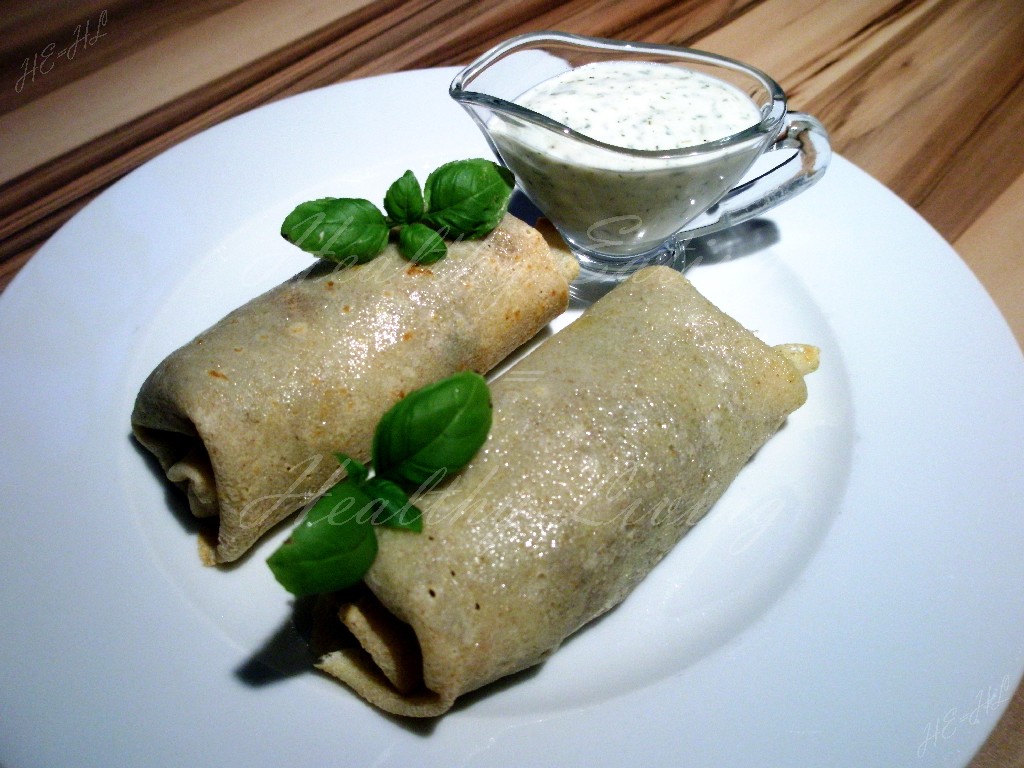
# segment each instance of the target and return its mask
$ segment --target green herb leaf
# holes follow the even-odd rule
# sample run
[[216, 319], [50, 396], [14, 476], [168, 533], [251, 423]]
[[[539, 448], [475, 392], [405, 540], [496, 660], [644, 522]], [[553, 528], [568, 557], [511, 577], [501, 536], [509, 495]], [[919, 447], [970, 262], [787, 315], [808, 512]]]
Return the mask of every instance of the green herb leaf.
[[424, 199], [419, 183], [412, 171], [408, 170], [388, 188], [384, 200], [384, 208], [387, 214], [395, 224], [410, 224], [420, 221], [424, 211]]
[[497, 226], [506, 212], [515, 179], [509, 171], [488, 160], [480, 159], [466, 159], [444, 164], [429, 175], [425, 184], [424, 197], [427, 210], [423, 221], [449, 238], [477, 238], [485, 236]]
[[364, 487], [368, 494], [374, 497], [380, 505], [373, 518], [373, 524], [420, 533], [422, 530], [422, 512], [413, 504], [408, 495], [400, 486], [393, 482], [380, 477], [369, 478]]
[[407, 259], [418, 264], [431, 264], [447, 256], [447, 247], [441, 235], [429, 227], [421, 223], [413, 223], [401, 227], [399, 231], [398, 247], [401, 254]]
[[483, 376], [469, 371], [459, 373], [411, 393], [385, 413], [378, 424], [373, 441], [373, 463], [377, 476], [403, 484], [421, 486], [460, 470], [484, 443], [492, 422], [492, 410], [489, 390]]
[[374, 204], [365, 199], [351, 198], [322, 198], [300, 204], [287, 216], [282, 225], [281, 234], [288, 240], [302, 249], [321, 258], [348, 264], [359, 264], [367, 262], [379, 255], [387, 244], [390, 228], [383, 214]]
[[360, 582], [377, 555], [376, 525], [419, 533], [423, 529], [422, 512], [412, 502], [403, 485], [422, 489], [461, 469], [485, 442], [492, 420], [490, 393], [483, 376], [465, 371], [411, 393], [386, 412], [377, 425], [373, 447], [374, 476], [370, 478], [367, 466], [343, 453], [334, 454], [349, 475], [317, 500], [286, 542], [266, 560], [276, 579], [291, 593], [302, 596], [336, 591]]
[[508, 170], [488, 160], [476, 158], [450, 162], [431, 172], [422, 191], [414, 174], [408, 170], [388, 188], [384, 200], [385, 215], [370, 201], [359, 198], [321, 198], [300, 204], [284, 220], [280, 232], [287, 240], [315, 256], [348, 265], [366, 263], [380, 254], [387, 245], [393, 226], [397, 225], [398, 248], [406, 258], [420, 264], [432, 264], [448, 255], [444, 239], [480, 238], [492, 231], [505, 215], [515, 179]]
[[267, 562], [277, 580], [286, 589], [297, 596], [326, 593], [345, 588], [359, 582], [374, 560], [377, 552], [377, 539], [370, 521], [375, 503], [356, 483], [345, 480], [332, 487], [316, 502], [286, 542], [268, 558]]
[[369, 475], [369, 471], [367, 467], [357, 460], [340, 452], [336, 452], [334, 455], [338, 462], [347, 471], [347, 479], [358, 485], [364, 484]]

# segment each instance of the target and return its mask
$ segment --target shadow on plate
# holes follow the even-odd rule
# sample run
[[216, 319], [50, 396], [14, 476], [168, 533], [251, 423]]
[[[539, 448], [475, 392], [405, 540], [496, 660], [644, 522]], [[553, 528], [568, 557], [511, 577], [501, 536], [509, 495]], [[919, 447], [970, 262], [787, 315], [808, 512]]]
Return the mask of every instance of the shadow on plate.
[[[419, 718], [396, 716], [379, 710], [363, 700], [337, 680], [317, 671], [314, 665], [323, 654], [344, 647], [358, 647], [356, 640], [335, 617], [340, 594], [332, 596], [299, 598], [294, 601], [292, 613], [235, 671], [236, 679], [252, 688], [260, 688], [306, 674], [322, 675], [338, 686], [338, 696], [347, 697], [370, 709], [374, 715], [386, 718], [410, 733], [421, 736], [429, 736], [443, 717]], [[452, 713], [467, 710], [485, 699], [519, 685], [539, 674], [545, 663], [541, 662], [518, 672], [504, 677], [459, 697], [451, 709]], [[600, 623], [620, 607], [616, 606], [567, 637], [560, 649], [572, 644], [575, 639]]]
[[[699, 265], [708, 266], [733, 261], [763, 251], [779, 241], [778, 227], [772, 221], [765, 219], [753, 219], [735, 225], [723, 231], [702, 237], [694, 238], [684, 244], [672, 262], [666, 265], [683, 272]], [[605, 274], [594, 272], [584, 272], [571, 284], [572, 309], [584, 309], [608, 292], [624, 279], [623, 274]]]

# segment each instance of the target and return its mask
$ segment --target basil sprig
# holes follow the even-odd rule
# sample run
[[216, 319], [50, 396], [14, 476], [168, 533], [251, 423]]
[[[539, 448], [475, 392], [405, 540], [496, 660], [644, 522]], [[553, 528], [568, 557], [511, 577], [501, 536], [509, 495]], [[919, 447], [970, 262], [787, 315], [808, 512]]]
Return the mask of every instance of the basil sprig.
[[284, 544], [269, 557], [267, 562], [277, 580], [290, 592], [298, 596], [325, 593], [357, 583], [373, 563], [377, 552], [377, 540], [370, 521], [373, 507], [372, 499], [356, 483], [345, 480], [332, 487], [317, 500]]
[[410, 224], [418, 222], [422, 217], [425, 211], [425, 204], [423, 195], [418, 181], [411, 170], [407, 170], [404, 174], [389, 187], [384, 199], [384, 207], [388, 217], [396, 224]]
[[282, 235], [304, 250], [324, 259], [345, 263], [365, 263], [376, 257], [388, 243], [390, 228], [384, 216], [370, 201], [362, 199], [328, 197], [306, 202], [296, 207], [286, 218], [282, 225]]
[[375, 559], [378, 547], [374, 526], [381, 525], [417, 533], [422, 531], [422, 513], [411, 501], [408, 494], [431, 486], [464, 467], [483, 444], [491, 427], [492, 413], [489, 388], [481, 375], [472, 372], [461, 372], [411, 393], [386, 412], [376, 427], [370, 467], [340, 453], [335, 456], [347, 471], [347, 477], [333, 486], [315, 502], [287, 540], [266, 560], [277, 581], [288, 591], [299, 596], [337, 591], [360, 581]]
[[398, 237], [398, 248], [400, 253], [411, 261], [418, 264], [431, 264], [447, 256], [447, 245], [439, 233], [422, 223], [416, 222], [400, 227]]
[[411, 393], [381, 418], [375, 433], [372, 450], [373, 462], [377, 475], [402, 485], [420, 486], [460, 470], [477, 451], [490, 426], [492, 415], [489, 390], [482, 376], [468, 372], [459, 374]]
[[506, 212], [515, 179], [509, 171], [488, 160], [475, 158], [449, 162], [429, 173], [423, 190], [412, 171], [407, 171], [387, 189], [384, 199], [384, 214], [370, 201], [360, 198], [323, 198], [299, 204], [283, 221], [281, 235], [300, 248], [316, 256], [348, 265], [366, 263], [381, 253], [393, 234], [401, 255], [416, 263], [429, 265], [447, 254], [445, 239], [476, 239], [484, 237], [496, 227]]
[[434, 171], [426, 179], [424, 195], [425, 207], [424, 222], [449, 237], [464, 237], [470, 239], [483, 237], [497, 226], [506, 210], [515, 179], [508, 170], [490, 161], [479, 159], [449, 162]]

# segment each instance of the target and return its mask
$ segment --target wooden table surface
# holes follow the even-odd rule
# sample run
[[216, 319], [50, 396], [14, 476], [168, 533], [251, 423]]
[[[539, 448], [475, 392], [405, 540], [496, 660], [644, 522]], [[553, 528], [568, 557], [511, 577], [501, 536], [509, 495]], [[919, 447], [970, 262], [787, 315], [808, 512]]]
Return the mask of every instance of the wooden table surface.
[[[789, 95], [791, 106], [818, 116], [830, 131], [834, 149], [881, 181], [913, 207], [949, 241], [989, 291], [1021, 343], [1024, 339], [1024, 5], [1017, 0], [552, 0], [404, 0], [168, 0], [159, 4], [130, 0], [30, 1], [0, 5], [0, 290], [50, 235], [103, 188], [165, 149], [229, 117], [282, 97], [339, 81], [400, 70], [465, 63], [495, 43], [517, 33], [543, 29], [697, 47], [745, 60], [775, 76]], [[998, 728], [971, 764], [973, 768], [1024, 766], [1024, 693], [1018, 692]]]

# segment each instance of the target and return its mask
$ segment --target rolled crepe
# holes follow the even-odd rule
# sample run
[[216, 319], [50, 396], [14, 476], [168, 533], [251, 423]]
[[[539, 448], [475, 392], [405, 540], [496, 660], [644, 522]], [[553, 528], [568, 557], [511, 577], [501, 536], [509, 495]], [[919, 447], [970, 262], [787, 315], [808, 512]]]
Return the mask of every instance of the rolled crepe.
[[484, 447], [456, 479], [422, 493], [417, 502], [425, 515], [422, 534], [378, 528], [379, 553], [360, 586], [329, 598], [340, 603], [332, 618], [348, 627], [349, 641], [323, 655], [317, 665], [387, 712], [409, 716], [436, 716], [448, 710], [459, 695], [542, 661], [580, 627], [619, 603], [716, 501], [751, 456], [807, 398], [802, 374], [816, 367], [816, 349], [802, 346], [769, 347], [702, 297], [680, 273], [659, 267], [644, 269], [598, 301], [575, 322], [540, 346], [492, 384], [494, 423]]
[[158, 458], [169, 480], [184, 489], [193, 515], [211, 519], [216, 527], [200, 549], [207, 562], [230, 562], [243, 555], [261, 535], [341, 477], [333, 452], [342, 452], [363, 461], [369, 459], [373, 430], [381, 415], [407, 392], [462, 370], [487, 371], [536, 334], [568, 305], [568, 284], [579, 268], [564, 247], [552, 247], [538, 231], [510, 215], [484, 240], [450, 244], [448, 256], [428, 267], [410, 264], [391, 246], [369, 264], [339, 269], [323, 263], [295, 277], [237, 309], [163, 360], [141, 386], [131, 419], [135, 438]]

